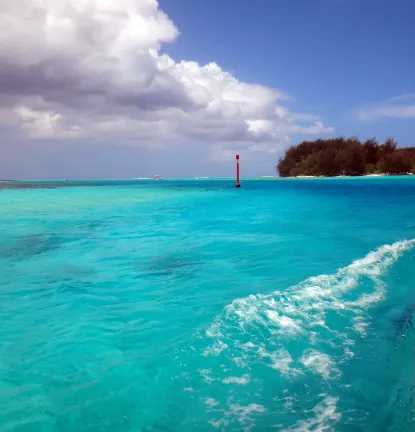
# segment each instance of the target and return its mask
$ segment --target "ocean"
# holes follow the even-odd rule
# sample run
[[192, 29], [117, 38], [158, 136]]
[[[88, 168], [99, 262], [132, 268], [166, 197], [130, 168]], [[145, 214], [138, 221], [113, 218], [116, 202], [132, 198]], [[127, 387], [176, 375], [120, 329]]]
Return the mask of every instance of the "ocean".
[[241, 189], [235, 189], [233, 180], [191, 180], [78, 182], [22, 184], [30, 188], [0, 190], [0, 428], [2, 432], [88, 432], [293, 431], [415, 431], [415, 331], [415, 177], [370, 178], [243, 180]]

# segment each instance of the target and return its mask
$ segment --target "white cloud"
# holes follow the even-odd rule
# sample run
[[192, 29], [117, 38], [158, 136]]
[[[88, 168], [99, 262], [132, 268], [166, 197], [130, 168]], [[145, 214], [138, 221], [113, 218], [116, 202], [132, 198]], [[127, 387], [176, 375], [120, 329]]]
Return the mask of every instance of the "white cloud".
[[415, 93], [411, 93], [391, 98], [380, 103], [359, 108], [356, 111], [357, 119], [364, 121], [368, 121], [379, 120], [383, 118], [390, 118], [413, 119], [415, 118]]
[[212, 143], [212, 148], [225, 154], [236, 145], [245, 147], [251, 151], [275, 151], [276, 146], [286, 146], [293, 134], [320, 134], [333, 132], [311, 114], [293, 114], [281, 104], [287, 99], [283, 92], [256, 84], [241, 82], [214, 63], [203, 66], [191, 61], [177, 62], [161, 52], [162, 44], [173, 43], [180, 33], [175, 25], [160, 9], [156, 0], [21, 0], [17, 2], [0, 0], [0, 24], [2, 35], [0, 41], [0, 113], [3, 124], [13, 125], [30, 138], [38, 140], [63, 139], [113, 140], [146, 146], [161, 145], [174, 145], [181, 141]]

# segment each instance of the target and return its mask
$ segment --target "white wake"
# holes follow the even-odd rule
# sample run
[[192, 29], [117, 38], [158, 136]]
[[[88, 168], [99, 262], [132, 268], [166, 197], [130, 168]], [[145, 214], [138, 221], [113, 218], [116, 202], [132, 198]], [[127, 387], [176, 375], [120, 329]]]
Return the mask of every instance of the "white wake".
[[[307, 412], [316, 414], [306, 421], [289, 426], [287, 430], [306, 430], [320, 427], [324, 430], [330, 430], [332, 425], [341, 419], [341, 413], [336, 411], [337, 395], [319, 394], [322, 383], [327, 382], [327, 388], [335, 388], [329, 384], [341, 376], [342, 364], [353, 358], [356, 341], [366, 336], [370, 322], [369, 310], [386, 296], [387, 287], [381, 278], [403, 253], [415, 246], [415, 239], [385, 245], [331, 275], [313, 277], [283, 291], [275, 291], [267, 295], [257, 294], [233, 301], [206, 331], [206, 338], [209, 343], [202, 351], [204, 358], [211, 358], [211, 368], [200, 371], [204, 383], [212, 384], [218, 381], [227, 384], [226, 388], [236, 385], [253, 385], [261, 380], [255, 376], [255, 366], [266, 366], [279, 374], [279, 381], [272, 384], [285, 383], [276, 393], [291, 383], [295, 389], [302, 377], [307, 377], [308, 396], [311, 407]], [[229, 396], [228, 409], [219, 411], [222, 415], [221, 428], [231, 421], [229, 407], [234, 396]], [[283, 416], [289, 411], [285, 405], [291, 406], [297, 395], [294, 390], [290, 390], [288, 403], [284, 398]], [[264, 388], [268, 383], [261, 383], [258, 387]], [[232, 375], [223, 378], [224, 372]]]

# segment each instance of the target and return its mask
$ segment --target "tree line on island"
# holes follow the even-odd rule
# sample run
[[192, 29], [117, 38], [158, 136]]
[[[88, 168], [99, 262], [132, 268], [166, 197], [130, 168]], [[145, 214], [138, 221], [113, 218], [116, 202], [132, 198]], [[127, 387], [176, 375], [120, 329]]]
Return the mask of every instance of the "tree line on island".
[[415, 174], [415, 147], [397, 148], [397, 143], [393, 138], [389, 138], [381, 145], [374, 137], [363, 142], [355, 137], [350, 138], [338, 137], [340, 138], [320, 139], [312, 141], [304, 141], [288, 149], [277, 165], [277, 170], [281, 177], [310, 176], [357, 176], [371, 174], [384, 174], [397, 175], [410, 173]]

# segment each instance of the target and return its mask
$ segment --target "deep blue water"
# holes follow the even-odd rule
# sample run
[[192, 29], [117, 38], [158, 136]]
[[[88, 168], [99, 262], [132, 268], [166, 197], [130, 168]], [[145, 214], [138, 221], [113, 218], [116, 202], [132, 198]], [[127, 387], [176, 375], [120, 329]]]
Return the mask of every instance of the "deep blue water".
[[5, 432], [106, 431], [122, 432], [153, 431], [369, 431], [415, 431], [414, 402], [415, 369], [413, 316], [415, 309], [415, 177], [342, 179], [246, 180], [238, 191], [230, 180], [106, 182], [55, 188], [0, 190], [0, 429]]

